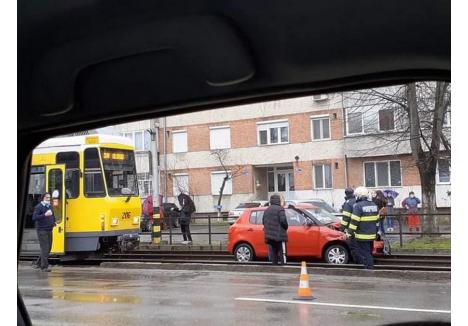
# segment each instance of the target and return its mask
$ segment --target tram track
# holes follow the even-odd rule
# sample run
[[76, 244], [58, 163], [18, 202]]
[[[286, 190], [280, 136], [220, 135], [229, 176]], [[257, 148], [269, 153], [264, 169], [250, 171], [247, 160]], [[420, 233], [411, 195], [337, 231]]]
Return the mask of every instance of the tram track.
[[[126, 262], [149, 263], [196, 264], [200, 265], [207, 264], [207, 265], [266, 266], [271, 265], [265, 261], [258, 261], [241, 263], [236, 261], [233, 255], [222, 251], [174, 251], [136, 250], [131, 252], [110, 254], [97, 257], [89, 257], [81, 259], [74, 259], [66, 260], [63, 258], [53, 257], [49, 259], [52, 264], [69, 265], [97, 265], [107, 262]], [[409, 271], [436, 271], [451, 272], [451, 260], [450, 256], [429, 255], [395, 255], [391, 256], [375, 257], [375, 270], [382, 270]], [[352, 264], [340, 265], [336, 265], [315, 261], [308, 260], [307, 267], [315, 268], [363, 269], [362, 265]], [[33, 261], [38, 255], [27, 253], [20, 256], [20, 261]], [[300, 266], [299, 260], [293, 260], [288, 262], [287, 266]]]

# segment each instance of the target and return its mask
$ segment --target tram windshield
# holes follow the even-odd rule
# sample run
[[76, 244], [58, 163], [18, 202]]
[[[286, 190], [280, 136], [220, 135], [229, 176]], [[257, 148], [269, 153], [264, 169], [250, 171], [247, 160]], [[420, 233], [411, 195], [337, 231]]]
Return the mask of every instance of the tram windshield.
[[136, 173], [134, 152], [130, 150], [126, 150], [105, 148], [101, 148], [101, 154], [106, 183], [109, 196], [119, 196], [138, 195], [137, 175]]

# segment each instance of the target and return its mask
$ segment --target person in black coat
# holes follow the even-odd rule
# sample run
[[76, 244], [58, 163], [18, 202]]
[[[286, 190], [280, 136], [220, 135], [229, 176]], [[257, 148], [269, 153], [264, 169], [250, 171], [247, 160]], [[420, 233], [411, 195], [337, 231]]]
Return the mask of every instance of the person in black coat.
[[264, 211], [263, 219], [265, 242], [268, 246], [269, 255], [269, 259], [274, 265], [278, 264], [278, 258], [280, 259], [280, 263], [286, 263], [285, 259], [286, 255], [286, 248], [285, 244], [288, 239], [287, 233], [288, 225], [284, 208], [281, 205], [281, 197], [275, 194], [270, 197], [270, 206]]
[[182, 244], [192, 244], [192, 239], [190, 231], [191, 214], [195, 212], [196, 210], [194, 203], [190, 196], [182, 192], [178, 196], [178, 200], [181, 207], [180, 212], [180, 225], [183, 238]]
[[40, 255], [34, 267], [39, 268], [43, 271], [49, 272], [50, 270], [48, 262], [48, 257], [50, 253], [52, 245], [53, 238], [52, 237], [52, 230], [56, 224], [53, 209], [50, 203], [51, 196], [48, 192], [42, 195], [42, 200], [34, 209], [32, 220], [34, 221], [40, 246]]

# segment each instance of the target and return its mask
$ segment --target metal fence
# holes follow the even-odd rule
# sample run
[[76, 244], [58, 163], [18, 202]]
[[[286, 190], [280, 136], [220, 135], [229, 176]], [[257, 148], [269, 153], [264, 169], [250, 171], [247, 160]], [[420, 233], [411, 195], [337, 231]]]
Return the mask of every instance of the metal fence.
[[[430, 236], [451, 235], [451, 214], [443, 213], [437, 213], [425, 214], [421, 213], [413, 214], [400, 214], [381, 215], [381, 222], [386, 227], [391, 218], [398, 226], [396, 230], [388, 232], [384, 227], [384, 233], [388, 235], [399, 235], [400, 246], [403, 246], [403, 235], [426, 235]], [[217, 226], [219, 222], [224, 223], [227, 227], [227, 217], [219, 217], [211, 215], [203, 215], [191, 216], [192, 225], [201, 225], [200, 220], [207, 224], [207, 232], [191, 232], [191, 235], [208, 235], [208, 244], [212, 245], [212, 235], [228, 235], [227, 231], [223, 232], [213, 231], [214, 222]], [[173, 245], [173, 236], [184, 234], [179, 230], [173, 230], [172, 224], [179, 221], [179, 217], [166, 217], [163, 222], [171, 227], [161, 231], [161, 236], [169, 236], [169, 244]], [[432, 231], [427, 233], [428, 223], [432, 223]], [[414, 231], [410, 228], [412, 223], [415, 223]], [[414, 221], [414, 216], [418, 217]], [[409, 220], [413, 217], [413, 221]]]

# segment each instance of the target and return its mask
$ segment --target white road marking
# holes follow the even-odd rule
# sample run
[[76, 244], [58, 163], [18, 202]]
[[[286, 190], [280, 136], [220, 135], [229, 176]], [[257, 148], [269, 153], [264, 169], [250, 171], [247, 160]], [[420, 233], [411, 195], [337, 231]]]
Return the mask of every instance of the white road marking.
[[288, 300], [262, 299], [261, 298], [247, 298], [239, 297], [234, 300], [243, 301], [267, 302], [276, 303], [301, 304], [324, 306], [341, 307], [349, 308], [372, 309], [403, 311], [415, 312], [434, 313], [449, 314], [452, 312], [449, 310], [437, 310], [425, 309], [409, 308], [405, 308], [382, 306], [355, 305], [348, 304], [330, 303], [312, 301]]

